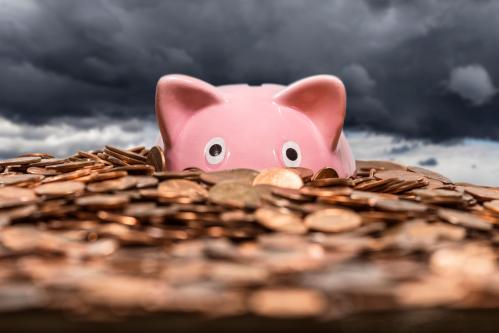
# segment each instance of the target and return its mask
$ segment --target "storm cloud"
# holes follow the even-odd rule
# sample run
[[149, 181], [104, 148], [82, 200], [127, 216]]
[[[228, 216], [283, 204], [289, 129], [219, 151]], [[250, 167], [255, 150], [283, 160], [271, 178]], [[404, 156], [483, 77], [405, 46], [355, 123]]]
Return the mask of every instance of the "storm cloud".
[[499, 38], [499, 2], [484, 0], [368, 0], [364, 1], [252, 0], [191, 0], [187, 1], [107, 0], [30, 0], [20, 1], [0, 0], [0, 115], [9, 121], [24, 124], [23, 128], [63, 121], [76, 128], [91, 127], [105, 119], [109, 124], [115, 121], [154, 120], [154, 87], [158, 78], [165, 73], [183, 73], [195, 76], [217, 85], [244, 82], [255, 84], [270, 82], [286, 84], [306, 76], [322, 73], [337, 74], [345, 81], [349, 95], [346, 127], [394, 134], [398, 136], [438, 140], [466, 137], [499, 139], [499, 99], [496, 88], [499, 83], [499, 63], [497, 59], [497, 42]]

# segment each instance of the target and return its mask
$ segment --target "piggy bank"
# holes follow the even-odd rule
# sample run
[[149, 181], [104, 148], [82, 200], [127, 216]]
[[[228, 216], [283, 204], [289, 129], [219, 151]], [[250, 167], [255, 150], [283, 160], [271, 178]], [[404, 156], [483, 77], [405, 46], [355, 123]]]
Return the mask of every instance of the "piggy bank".
[[225, 85], [216, 87], [199, 79], [183, 75], [165, 75], [158, 81], [156, 93], [156, 113], [162, 141], [166, 154], [168, 169], [176, 171], [191, 167], [197, 167], [207, 171], [238, 168], [263, 169], [273, 167], [303, 167], [315, 170], [328, 166], [334, 168], [340, 177], [348, 177], [355, 173], [355, 162], [348, 143], [342, 131], [346, 110], [346, 94], [344, 86], [337, 77], [328, 75], [317, 75], [300, 80], [288, 86], [273, 84], [264, 84], [260, 86], [250, 86], [246, 84]]

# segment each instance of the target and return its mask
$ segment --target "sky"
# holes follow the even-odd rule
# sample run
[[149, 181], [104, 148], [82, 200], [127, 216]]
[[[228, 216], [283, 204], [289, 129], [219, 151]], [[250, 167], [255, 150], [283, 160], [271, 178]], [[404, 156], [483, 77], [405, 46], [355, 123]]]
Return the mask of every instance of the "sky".
[[96, 148], [110, 142], [119, 145], [152, 144], [157, 134], [154, 118], [154, 89], [159, 76], [171, 73], [182, 73], [194, 76], [216, 85], [245, 82], [253, 85], [269, 82], [288, 84], [304, 77], [321, 73], [337, 75], [346, 83], [348, 97], [346, 126], [357, 158], [381, 158], [400, 159], [457, 175], [459, 180], [499, 184], [499, 175], [489, 175], [499, 163], [499, 66], [499, 1], [491, 0], [232, 0], [85, 0], [0, 0], [0, 157], [11, 156], [27, 151], [42, 150], [64, 155], [79, 149]]

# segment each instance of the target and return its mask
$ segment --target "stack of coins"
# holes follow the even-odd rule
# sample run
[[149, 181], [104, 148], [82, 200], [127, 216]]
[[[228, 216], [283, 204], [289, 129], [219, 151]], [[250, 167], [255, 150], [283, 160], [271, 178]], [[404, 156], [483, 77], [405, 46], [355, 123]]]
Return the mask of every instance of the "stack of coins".
[[218, 317], [248, 314], [271, 317], [334, 319], [360, 312], [422, 308], [472, 308], [493, 307], [499, 304], [499, 272], [496, 247], [499, 243], [499, 189], [454, 182], [430, 170], [383, 161], [358, 161], [356, 177], [339, 178], [335, 170], [327, 167], [315, 172], [305, 168], [240, 169], [207, 172], [193, 167], [177, 173], [168, 171], [161, 147], [122, 149], [108, 145], [103, 150], [77, 153], [67, 158], [57, 158], [40, 152], [0, 161], [0, 312], [31, 310], [51, 310], [88, 318], [118, 317], [154, 313], [188, 313]]

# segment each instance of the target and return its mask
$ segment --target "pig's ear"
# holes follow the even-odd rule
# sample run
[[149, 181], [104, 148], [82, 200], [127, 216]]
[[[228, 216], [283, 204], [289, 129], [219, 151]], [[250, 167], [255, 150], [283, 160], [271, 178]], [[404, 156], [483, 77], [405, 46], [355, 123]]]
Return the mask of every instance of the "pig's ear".
[[335, 149], [341, 134], [343, 126], [346, 110], [346, 95], [345, 88], [341, 80], [334, 76], [326, 75], [317, 75], [300, 80], [294, 83], [277, 93], [274, 97], [274, 101], [280, 105], [286, 106], [295, 109], [304, 113], [311, 119], [327, 141], [331, 143], [331, 148]]
[[164, 76], [158, 81], [156, 92], [156, 114], [159, 127], [166, 146], [170, 147], [172, 142], [189, 119], [194, 113], [209, 106], [225, 102], [215, 87], [201, 80], [184, 75], [173, 74]]

